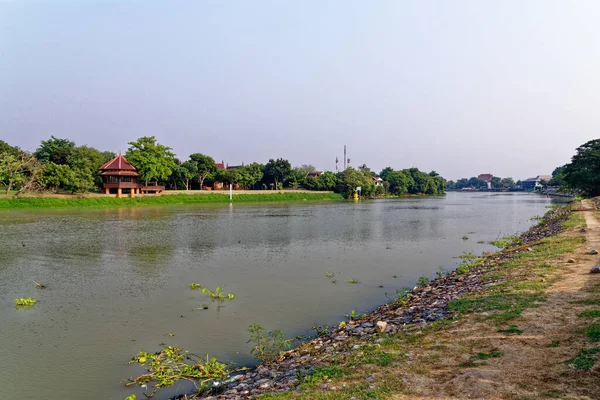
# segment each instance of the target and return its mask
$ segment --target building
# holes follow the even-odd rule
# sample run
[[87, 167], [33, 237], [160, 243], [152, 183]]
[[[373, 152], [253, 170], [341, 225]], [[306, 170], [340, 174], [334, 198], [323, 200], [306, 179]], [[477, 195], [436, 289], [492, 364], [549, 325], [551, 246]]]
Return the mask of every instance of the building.
[[145, 193], [153, 193], [160, 194], [166, 187], [160, 186], [155, 182], [150, 182], [146, 185], [142, 185], [138, 180], [140, 176], [135, 167], [126, 160], [126, 158], [120, 154], [100, 167], [100, 174], [102, 178], [102, 192], [105, 194], [116, 194], [118, 198], [125, 194], [129, 194], [133, 198], [136, 194]]
[[546, 182], [550, 181], [553, 177], [550, 175], [539, 175], [536, 177], [527, 179], [522, 181], [522, 188], [525, 190], [533, 190], [537, 188], [541, 188], [542, 186], [541, 181], [545, 181]]
[[490, 189], [492, 188], [492, 183], [493, 175], [491, 174], [481, 174], [476, 178], [478, 179], [485, 182], [487, 184], [487, 188]]
[[384, 181], [381, 177], [377, 176], [373, 177], [372, 176], [372, 180], [376, 187], [381, 186], [383, 186]]

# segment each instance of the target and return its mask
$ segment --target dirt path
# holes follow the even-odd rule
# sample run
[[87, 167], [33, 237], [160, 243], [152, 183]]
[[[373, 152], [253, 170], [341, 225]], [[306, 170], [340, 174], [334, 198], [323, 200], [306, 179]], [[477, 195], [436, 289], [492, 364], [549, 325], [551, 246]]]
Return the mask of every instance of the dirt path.
[[[560, 279], [546, 290], [547, 300], [537, 307], [525, 310], [521, 316], [509, 322], [524, 332], [520, 335], [499, 333], [499, 326], [486, 322], [478, 322], [476, 317], [465, 318], [437, 339], [445, 347], [443, 352], [424, 350], [414, 356], [432, 360], [433, 368], [425, 374], [409, 374], [405, 379], [411, 395], [397, 395], [397, 399], [418, 398], [462, 398], [512, 399], [564, 398], [571, 399], [600, 399], [600, 369], [598, 365], [591, 371], [576, 371], [566, 365], [565, 361], [571, 359], [582, 349], [590, 347], [589, 339], [580, 333], [591, 322], [578, 316], [582, 311], [595, 308], [589, 305], [574, 303], [595, 296], [589, 290], [600, 283], [600, 276], [589, 274], [590, 268], [598, 263], [600, 256], [587, 254], [592, 247], [600, 251], [600, 225], [591, 202], [584, 200], [582, 209], [587, 225], [586, 233], [580, 232], [572, 234], [586, 235], [587, 243], [572, 253], [559, 257], [555, 262], [559, 267]], [[501, 357], [488, 359], [471, 368], [458, 368], [460, 361], [469, 360], [469, 354], [501, 352]], [[568, 263], [569, 258], [576, 262]]]

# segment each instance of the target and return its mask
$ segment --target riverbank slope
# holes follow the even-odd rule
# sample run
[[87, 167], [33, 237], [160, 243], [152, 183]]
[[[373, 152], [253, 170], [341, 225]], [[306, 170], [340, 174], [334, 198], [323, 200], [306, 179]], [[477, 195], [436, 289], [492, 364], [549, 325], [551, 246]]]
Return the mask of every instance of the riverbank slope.
[[[92, 195], [83, 196], [69, 195], [41, 196], [11, 197], [0, 198], [0, 209], [47, 208], [64, 208], [68, 207], [91, 208], [134, 207], [153, 205], [177, 205], [194, 204], [225, 203], [230, 202], [229, 193], [221, 192], [220, 193], [199, 191], [195, 193], [182, 193], [170, 194], [166, 192], [162, 195], [141, 195], [133, 198], [127, 197], [118, 198], [114, 196]], [[232, 196], [232, 202], [272, 202], [342, 200], [343, 196], [330, 192], [284, 191], [236, 191]]]
[[234, 377], [234, 382], [211, 398], [320, 399], [384, 398], [389, 399], [471, 398], [513, 399], [564, 398], [592, 399], [600, 396], [600, 274], [589, 274], [590, 269], [600, 261], [591, 249], [600, 249], [600, 231], [599, 214], [590, 200], [571, 207], [551, 211], [536, 226], [511, 243], [501, 252], [476, 259], [469, 259], [456, 271], [414, 289], [409, 295], [400, 292], [397, 300], [355, 320], [345, 321], [332, 331], [281, 356], [277, 362]]

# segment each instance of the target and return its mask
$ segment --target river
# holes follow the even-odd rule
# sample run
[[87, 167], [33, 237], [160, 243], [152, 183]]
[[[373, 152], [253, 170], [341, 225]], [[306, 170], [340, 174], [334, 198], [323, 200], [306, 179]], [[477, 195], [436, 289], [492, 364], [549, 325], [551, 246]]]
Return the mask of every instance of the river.
[[[531, 217], [544, 214], [553, 201], [539, 195], [516, 193], [450, 193], [443, 197], [345, 202], [265, 204], [130, 208], [99, 210], [61, 209], [0, 211], [0, 399], [122, 399], [140, 389], [124, 388], [120, 381], [141, 371], [126, 362], [140, 350], [157, 351], [163, 342], [239, 364], [252, 363], [245, 329], [254, 322], [268, 329], [282, 329], [288, 337], [308, 334], [312, 325], [336, 324], [352, 311], [367, 312], [386, 302], [402, 287], [413, 286], [420, 276], [434, 277], [440, 266], [449, 271], [456, 267], [460, 253], [494, 250], [493, 246], [477, 243], [524, 231], [532, 224]], [[199, 282], [212, 289], [219, 286], [236, 297], [218, 309], [202, 292], [189, 290], [191, 282]], [[39, 303], [31, 309], [14, 309], [15, 297], [35, 297]], [[47, 289], [36, 289], [32, 280], [47, 284]], [[193, 310], [207, 303], [209, 310]], [[160, 398], [174, 394], [167, 391]]]

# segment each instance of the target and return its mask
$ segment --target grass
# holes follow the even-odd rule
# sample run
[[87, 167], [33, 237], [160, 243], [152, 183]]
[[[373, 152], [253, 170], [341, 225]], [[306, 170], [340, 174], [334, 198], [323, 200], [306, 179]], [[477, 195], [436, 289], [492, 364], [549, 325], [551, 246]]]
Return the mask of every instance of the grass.
[[586, 330], [586, 333], [589, 338], [592, 342], [595, 342], [600, 341], [600, 320], [596, 321], [589, 326]]
[[503, 353], [498, 351], [491, 351], [493, 352], [485, 353], [481, 353], [483, 352], [478, 353], [472, 357], [473, 359], [480, 360], [487, 360], [491, 358], [498, 358], [503, 356]]
[[526, 308], [537, 307], [539, 302], [545, 301], [545, 297], [540, 293], [511, 293], [503, 294], [499, 293], [497, 294], [477, 296], [470, 298], [455, 300], [449, 303], [449, 309], [460, 314], [465, 314], [475, 312], [492, 312], [487, 318], [500, 323], [519, 317]]
[[600, 318], [600, 310], [588, 310], [579, 314], [578, 317], [587, 318]]
[[[140, 196], [133, 198], [125, 197], [121, 198], [113, 197], [64, 197], [60, 198], [44, 197], [0, 198], [0, 209], [47, 208], [81, 207], [98, 208], [125, 207], [132, 207], [152, 205], [174, 205], [220, 203], [229, 203], [229, 197], [225, 194], [177, 194], [175, 195], [147, 196]], [[233, 194], [233, 202], [268, 202], [291, 201], [324, 200], [340, 200], [344, 198], [339, 194], [330, 193], [282, 192], [275, 192], [271, 194]]]
[[597, 299], [588, 299], [580, 300], [572, 302], [572, 304], [592, 305], [600, 305], [600, 298], [595, 298]]
[[498, 332], [508, 334], [520, 335], [524, 332], [515, 325], [511, 324], [505, 329], [499, 329]]
[[590, 370], [594, 365], [597, 360], [596, 354], [600, 353], [600, 348], [596, 347], [597, 348], [584, 349], [579, 352], [577, 356], [571, 359], [566, 362], [571, 368], [578, 370]]

